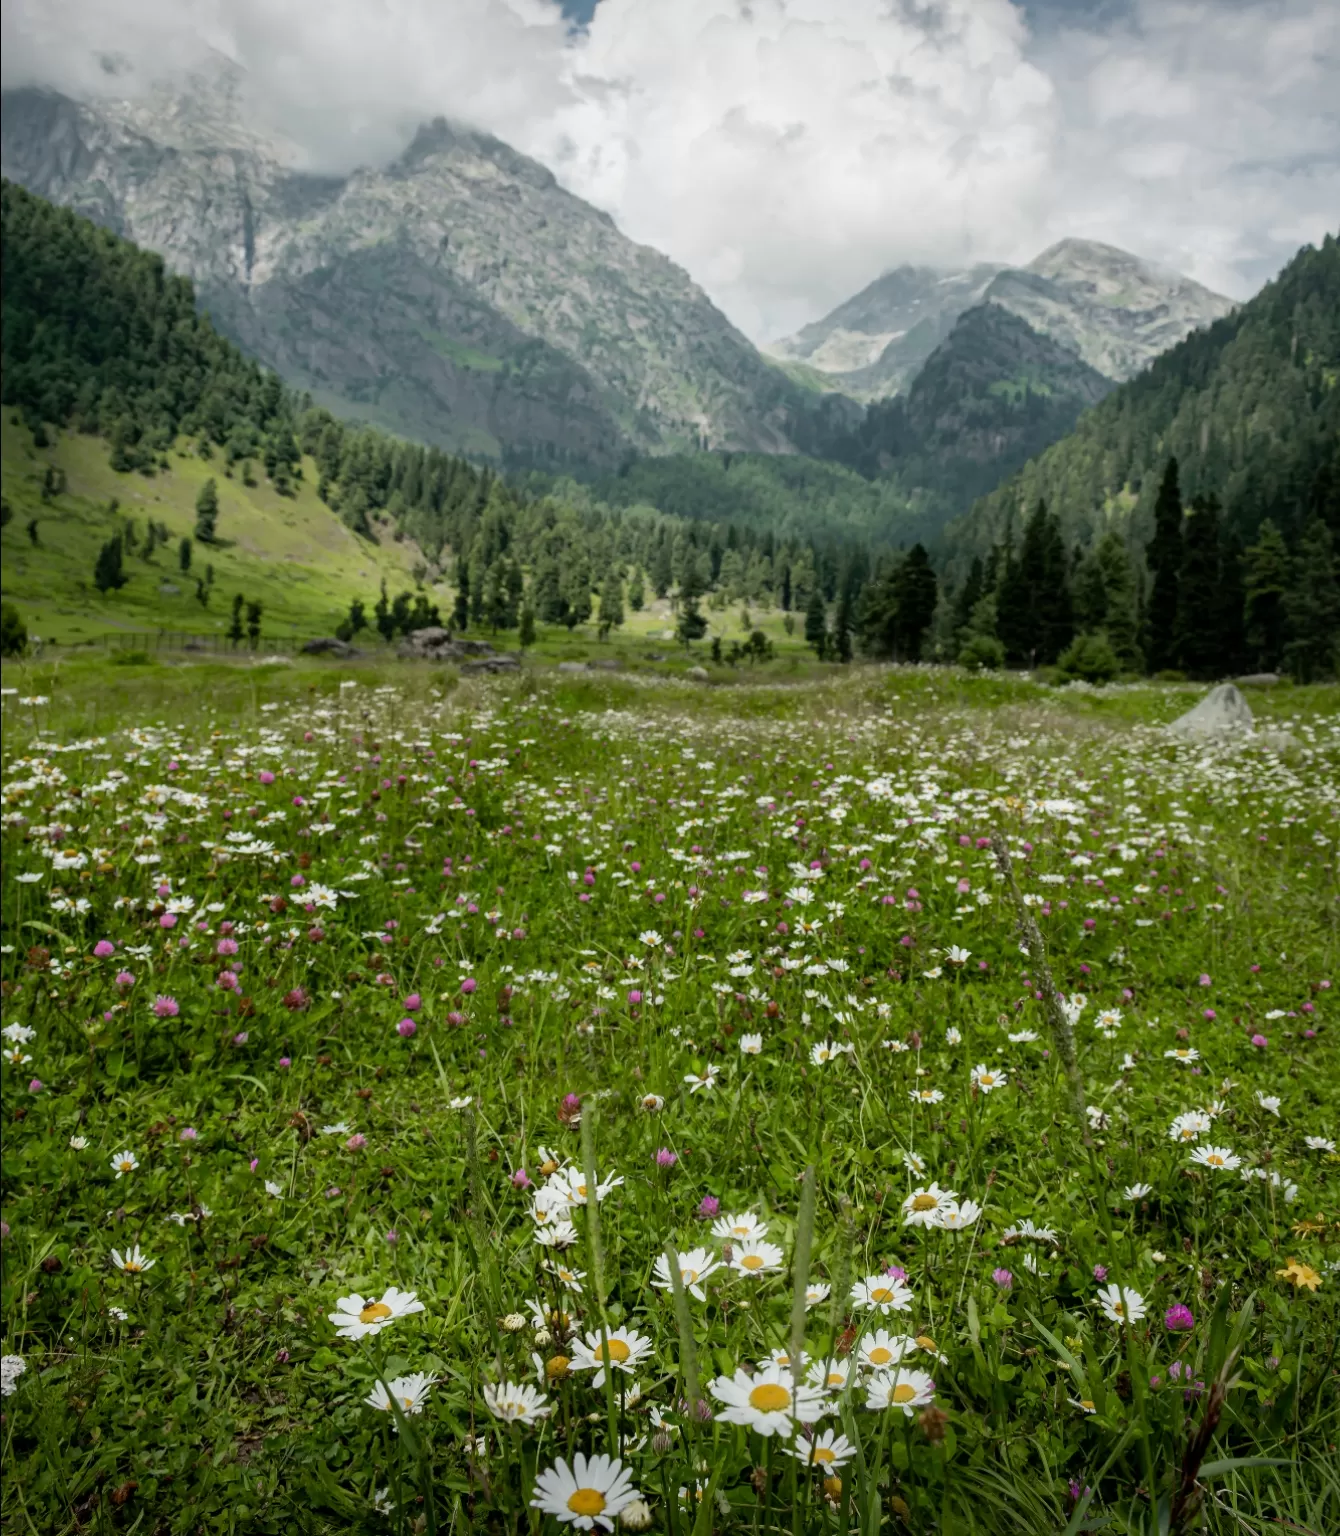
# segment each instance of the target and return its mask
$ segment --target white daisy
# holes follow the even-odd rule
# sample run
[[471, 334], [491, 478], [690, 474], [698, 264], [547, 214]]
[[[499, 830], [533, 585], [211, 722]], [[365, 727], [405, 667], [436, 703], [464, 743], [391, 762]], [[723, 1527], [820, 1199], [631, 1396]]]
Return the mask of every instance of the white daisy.
[[742, 1036], [740, 1040], [739, 1047], [742, 1054], [751, 1055], [760, 1055], [762, 1048], [763, 1037], [761, 1033], [750, 1033]]
[[892, 1311], [902, 1312], [910, 1310], [913, 1298], [913, 1292], [898, 1279], [885, 1275], [874, 1275], [858, 1281], [853, 1285], [850, 1295], [852, 1303], [857, 1307], [875, 1310], [885, 1317]]
[[128, 1250], [124, 1255], [117, 1249], [111, 1249], [111, 1259], [114, 1266], [125, 1273], [138, 1274], [145, 1272], [156, 1264], [156, 1260], [145, 1257], [137, 1244]]
[[583, 1531], [601, 1529], [609, 1533], [622, 1512], [640, 1496], [632, 1484], [630, 1472], [619, 1459], [601, 1455], [588, 1458], [579, 1451], [570, 1464], [563, 1458], [537, 1476], [531, 1506]]
[[916, 1409], [931, 1404], [935, 1391], [934, 1380], [926, 1373], [918, 1370], [900, 1368], [893, 1371], [876, 1373], [867, 1384], [867, 1408], [873, 1411], [898, 1408], [909, 1418]]
[[757, 1278], [780, 1269], [782, 1264], [783, 1254], [781, 1248], [762, 1240], [752, 1240], [733, 1246], [729, 1266], [738, 1273]]
[[[720, 1266], [719, 1260], [704, 1248], [698, 1247], [678, 1255], [678, 1265], [683, 1286], [698, 1302], [704, 1302], [706, 1298], [701, 1283]], [[668, 1291], [674, 1289], [668, 1259], [664, 1253], [657, 1257], [654, 1266], [655, 1277], [651, 1283], [656, 1288]]]
[[1116, 1322], [1136, 1322], [1147, 1316], [1144, 1298], [1137, 1292], [1127, 1287], [1121, 1287], [1111, 1282], [1098, 1293], [1097, 1304], [1109, 1320]]
[[491, 1413], [500, 1420], [531, 1425], [553, 1411], [546, 1395], [531, 1385], [505, 1381], [499, 1384], [484, 1384], [483, 1393], [486, 1405]]
[[990, 1069], [984, 1064], [980, 1063], [971, 1070], [971, 1080], [973, 1087], [985, 1093], [1006, 1085], [1007, 1081], [1007, 1074], [1003, 1071], [996, 1069]]
[[140, 1166], [133, 1152], [127, 1150], [115, 1154], [111, 1160], [110, 1166], [118, 1180], [127, 1173], [135, 1171]]
[[742, 1212], [719, 1217], [713, 1224], [712, 1233], [715, 1237], [734, 1242], [764, 1237], [769, 1229], [767, 1223], [752, 1212]]
[[795, 1386], [790, 1369], [770, 1364], [751, 1376], [738, 1368], [733, 1377], [719, 1376], [709, 1386], [710, 1395], [723, 1406], [717, 1417], [724, 1422], [746, 1425], [768, 1438], [778, 1432], [789, 1436], [796, 1422], [813, 1423], [826, 1411], [826, 1395], [806, 1383]]
[[588, 1331], [583, 1339], [574, 1339], [572, 1346], [571, 1369], [575, 1371], [593, 1370], [592, 1385], [598, 1389], [604, 1386], [606, 1365], [632, 1376], [638, 1365], [651, 1354], [652, 1347], [650, 1339], [632, 1330], [618, 1328], [609, 1330], [604, 1341], [599, 1332]]
[[337, 1335], [343, 1338], [356, 1339], [377, 1333], [398, 1319], [426, 1309], [413, 1292], [403, 1292], [394, 1286], [388, 1288], [380, 1300], [367, 1299], [357, 1294], [339, 1298], [336, 1303], [336, 1311], [327, 1316], [336, 1327]]
[[908, 1336], [900, 1334], [892, 1334], [882, 1328], [862, 1336], [859, 1347], [860, 1363], [866, 1368], [880, 1370], [895, 1366], [916, 1348], [915, 1340]]
[[369, 1406], [382, 1411], [391, 1412], [393, 1398], [405, 1415], [416, 1415], [421, 1413], [435, 1378], [423, 1373], [415, 1373], [407, 1376], [396, 1378], [385, 1384], [380, 1380], [375, 1383], [372, 1391], [364, 1400]]
[[830, 1473], [840, 1468], [855, 1455], [855, 1448], [843, 1434], [827, 1429], [810, 1439], [803, 1433], [798, 1433], [793, 1441], [784, 1447], [786, 1452], [807, 1465], [816, 1467], [826, 1473]]
[[941, 1210], [957, 1200], [957, 1191], [943, 1190], [934, 1182], [927, 1186], [915, 1189], [902, 1203], [904, 1225], [938, 1226]]
[[1241, 1165], [1241, 1158], [1228, 1148], [1216, 1146], [1198, 1147], [1191, 1155], [1191, 1161], [1198, 1165], [1222, 1171], [1230, 1171], [1238, 1169]]

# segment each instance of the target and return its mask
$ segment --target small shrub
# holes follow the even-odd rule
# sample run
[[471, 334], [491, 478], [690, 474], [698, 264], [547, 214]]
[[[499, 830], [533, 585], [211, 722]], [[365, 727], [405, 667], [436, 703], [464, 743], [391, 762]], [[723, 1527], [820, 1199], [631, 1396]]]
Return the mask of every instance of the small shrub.
[[1059, 658], [1058, 669], [1065, 681], [1080, 680], [1100, 686], [1113, 680], [1121, 670], [1121, 665], [1105, 633], [1097, 632], [1078, 636]]

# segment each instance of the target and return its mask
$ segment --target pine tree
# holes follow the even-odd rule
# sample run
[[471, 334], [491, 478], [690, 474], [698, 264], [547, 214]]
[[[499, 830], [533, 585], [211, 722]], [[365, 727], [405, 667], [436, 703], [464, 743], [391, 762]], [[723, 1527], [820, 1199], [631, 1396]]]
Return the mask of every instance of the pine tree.
[[826, 652], [827, 640], [826, 609], [821, 591], [816, 581], [811, 589], [805, 613], [804, 633], [806, 644], [813, 648], [818, 658], [823, 660]]
[[1101, 580], [1103, 613], [1099, 624], [1086, 627], [1100, 630], [1105, 633], [1122, 670], [1139, 672], [1144, 666], [1144, 655], [1141, 647], [1135, 581], [1125, 544], [1118, 532], [1110, 531], [1103, 538], [1094, 552], [1093, 561]]
[[611, 566], [601, 590], [599, 617], [599, 633], [602, 638], [607, 637], [611, 629], [622, 625], [624, 621], [621, 574], [617, 566]]
[[188, 573], [191, 567], [192, 549], [192, 542], [190, 538], [183, 536], [179, 544], [179, 568], [184, 573]]
[[374, 625], [382, 637], [388, 643], [393, 639], [395, 632], [395, 621], [384, 580], [380, 588], [378, 601], [374, 606]]
[[1220, 673], [1237, 674], [1247, 666], [1248, 651], [1245, 641], [1245, 593], [1244, 574], [1245, 554], [1241, 541], [1235, 533], [1229, 532], [1221, 538], [1220, 555], [1219, 611]]
[[535, 643], [536, 635], [535, 613], [531, 605], [528, 601], [522, 607], [519, 620], [519, 644], [525, 650]]
[[216, 481], [211, 477], [204, 482], [197, 496], [195, 506], [196, 519], [195, 530], [195, 538], [201, 542], [208, 544], [215, 541], [218, 516], [218, 499]]
[[828, 648], [838, 661], [845, 664], [852, 660], [852, 621], [851, 604], [844, 586], [839, 593], [835, 608], [832, 631], [828, 643]]
[[985, 575], [981, 557], [976, 555], [971, 564], [968, 575], [955, 597], [953, 615], [953, 633], [956, 640], [963, 633], [970, 621], [973, 611], [983, 595], [985, 588]]
[[1293, 566], [1293, 578], [1286, 600], [1289, 638], [1285, 648], [1285, 660], [1291, 674], [1302, 683], [1336, 675], [1340, 668], [1340, 566], [1332, 533], [1319, 519], [1312, 520], [1304, 531]]
[[1218, 509], [1213, 499], [1194, 500], [1186, 517], [1182, 540], [1182, 558], [1177, 574], [1177, 598], [1174, 652], [1178, 665], [1192, 677], [1207, 679], [1222, 674], [1224, 657], [1223, 615], [1220, 587], [1222, 578], [1221, 545]]
[[634, 565], [628, 588], [628, 606], [634, 612], [640, 612], [645, 604], [645, 590], [643, 573], [640, 566]]
[[1256, 543], [1247, 549], [1245, 557], [1245, 596], [1244, 605], [1245, 637], [1251, 664], [1260, 671], [1275, 671], [1282, 662], [1286, 637], [1286, 600], [1291, 578], [1289, 553], [1282, 534], [1272, 519], [1266, 519], [1259, 528]]
[[248, 641], [254, 650], [260, 637], [262, 613], [262, 604], [258, 601], [247, 601], [246, 606], [246, 630]]
[[123, 568], [123, 552], [122, 537], [118, 532], [101, 547], [95, 564], [94, 583], [98, 591], [103, 592], [120, 589], [128, 579]]
[[938, 601], [938, 584], [924, 546], [918, 541], [908, 553], [894, 573], [894, 590], [896, 619], [895, 640], [896, 654], [899, 658], [914, 662], [920, 660], [925, 636], [934, 617]]
[[[468, 564], [462, 557], [457, 559], [457, 591], [452, 614], [452, 628], [458, 631], [464, 630], [468, 627], [471, 594], [470, 583], [470, 572]], [[383, 588], [383, 602], [386, 594]]]
[[240, 593], [235, 595], [232, 604], [230, 625], [226, 636], [229, 641], [235, 645], [241, 642], [244, 636], [243, 619], [243, 607], [245, 599]]
[[1152, 580], [1147, 609], [1146, 657], [1149, 669], [1154, 672], [1171, 668], [1175, 663], [1179, 575], [1182, 563], [1183, 515], [1176, 458], [1169, 458], [1155, 504], [1155, 529], [1153, 537], [1146, 546], [1146, 558]]

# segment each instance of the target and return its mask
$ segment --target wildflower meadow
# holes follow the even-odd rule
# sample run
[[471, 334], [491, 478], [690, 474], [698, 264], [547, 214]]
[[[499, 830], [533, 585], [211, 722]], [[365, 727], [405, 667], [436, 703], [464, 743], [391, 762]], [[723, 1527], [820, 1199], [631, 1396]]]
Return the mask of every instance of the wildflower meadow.
[[4, 701], [3, 1524], [12, 1533], [666, 1532], [1313, 1533], [1339, 1530], [1340, 1054], [1335, 1033], [1340, 716], [1335, 688], [1281, 688], [1252, 697], [1267, 733], [1221, 745], [1174, 739], [1162, 729], [1198, 691], [1149, 683], [1100, 692], [918, 667], [863, 669], [838, 679], [712, 687], [634, 676], [459, 679], [451, 669], [312, 665], [6, 669]]

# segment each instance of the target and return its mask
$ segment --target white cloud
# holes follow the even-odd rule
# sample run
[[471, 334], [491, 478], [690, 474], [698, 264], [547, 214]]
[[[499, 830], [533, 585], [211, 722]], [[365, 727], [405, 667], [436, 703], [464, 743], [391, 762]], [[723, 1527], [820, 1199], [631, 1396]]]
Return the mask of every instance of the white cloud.
[[[627, 232], [680, 260], [743, 328], [761, 339], [796, 328], [899, 261], [1025, 260], [1062, 234], [1089, 235], [1170, 263], [1229, 294], [1248, 293], [1306, 240], [1320, 239], [1340, 207], [1340, 164], [1334, 101], [1340, 90], [1340, 8], [1331, 0], [1133, 0], [1124, 9], [1092, 8], [1071, 26], [1057, 7], [1033, 8], [1038, 31], [1012, 0], [603, 0], [586, 32], [570, 33], [554, 0], [9, 0], [2, 25], [5, 84], [36, 80], [71, 91], [125, 90], [127, 80], [183, 71], [213, 47], [248, 69], [256, 111], [306, 148], [314, 165], [334, 169], [389, 159], [422, 119], [442, 113], [481, 125], [549, 164], [571, 189], [610, 211]], [[131, 61], [133, 74], [110, 79], [96, 62], [100, 54]]]

